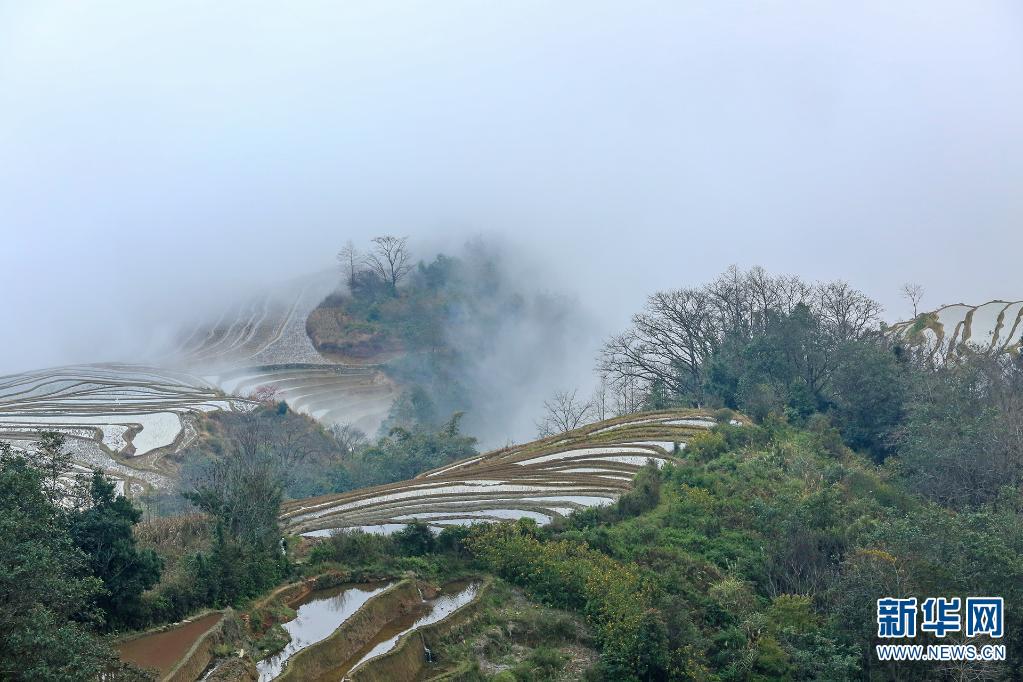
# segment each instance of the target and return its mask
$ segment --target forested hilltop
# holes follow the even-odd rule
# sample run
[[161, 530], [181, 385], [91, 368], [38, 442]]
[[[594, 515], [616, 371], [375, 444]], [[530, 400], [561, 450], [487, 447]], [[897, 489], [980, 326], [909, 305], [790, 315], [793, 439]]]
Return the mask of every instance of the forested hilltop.
[[[404, 479], [457, 462], [493, 462], [489, 471], [497, 477], [507, 449], [480, 455], [453, 402], [434, 388], [442, 373], [433, 369], [417, 384], [422, 399], [430, 399], [430, 414], [395, 409], [393, 428], [378, 437], [323, 428], [268, 395], [248, 414], [211, 413], [200, 422], [202, 450], [182, 454], [183, 483], [177, 499], [151, 503], [148, 519], [98, 474], [76, 489], [61, 481], [71, 458], [59, 436], [46, 436], [35, 453], [0, 450], [0, 678], [17, 680], [148, 679], [148, 672], [117, 662], [114, 641], [126, 633], [233, 606], [219, 658], [253, 671], [255, 662], [287, 646], [288, 636], [280, 625], [295, 615], [268, 594], [281, 585], [315, 578], [337, 582], [413, 577], [422, 587], [461, 579], [492, 581], [474, 616], [432, 642], [429, 675], [462, 680], [1013, 680], [1023, 677], [1023, 367], [1018, 353], [965, 349], [937, 360], [882, 323], [880, 305], [844, 282], [814, 283], [733, 268], [706, 286], [654, 293], [626, 331], [609, 338], [597, 360], [599, 385], [591, 397], [560, 391], [538, 427], [544, 460], [558, 455], [559, 438], [591, 450], [617, 447], [609, 435], [660, 420], [692, 425], [695, 409], [710, 419], [639, 468], [630, 490], [611, 504], [578, 509], [541, 526], [529, 519], [431, 528], [427, 517], [387, 536], [350, 529], [311, 537], [287, 534], [281, 509], [314, 508], [320, 498], [287, 502], [326, 491], [340, 491]], [[876, 601], [882, 597], [1004, 596], [1006, 662], [880, 663], [872, 650], [877, 642]], [[324, 318], [360, 318], [368, 325], [356, 336], [334, 337], [445, 365], [468, 346], [452, 348], [428, 329], [449, 319], [466, 289], [449, 289], [463, 265], [443, 262], [416, 266], [417, 280], [359, 299], [358, 286], [322, 306]], [[572, 474], [542, 474], [533, 486], [571, 480]], [[942, 643], [963, 643], [962, 633], [952, 633]], [[410, 489], [428, 486], [428, 478], [409, 482]], [[936, 643], [922, 632], [912, 642]]]
[[471, 240], [455, 251], [419, 261], [403, 237], [383, 235], [363, 247], [350, 242], [337, 254], [341, 276], [340, 287], [309, 314], [306, 327], [309, 337], [320, 354], [342, 362], [375, 361], [403, 389], [384, 427], [440, 426], [455, 412], [464, 412], [466, 429], [485, 438], [487, 430], [522, 411], [521, 398], [533, 395], [534, 385], [559, 370], [558, 363], [586, 333], [588, 322], [571, 299], [551, 293], [515, 274], [516, 259], [499, 246], [481, 239]]

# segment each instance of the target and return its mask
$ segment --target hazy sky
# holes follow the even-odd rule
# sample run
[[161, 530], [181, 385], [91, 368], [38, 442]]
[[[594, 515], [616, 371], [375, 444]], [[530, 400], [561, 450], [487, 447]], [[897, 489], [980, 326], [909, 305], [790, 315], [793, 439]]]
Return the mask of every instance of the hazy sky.
[[542, 286], [575, 292], [608, 331], [619, 328], [652, 290], [703, 282], [732, 263], [817, 278], [844, 278], [886, 303], [892, 320], [907, 313], [896, 289], [907, 279], [926, 285], [925, 306], [1023, 296], [1018, 267], [1023, 190], [1023, 5], [1006, 2], [524, 2], [29, 2], [0, 0], [0, 290], [3, 301], [0, 371], [116, 356], [128, 339], [211, 298], [227, 298], [248, 287], [331, 265], [339, 244], [383, 232], [411, 235], [422, 248], [477, 233], [498, 233], [558, 272]]

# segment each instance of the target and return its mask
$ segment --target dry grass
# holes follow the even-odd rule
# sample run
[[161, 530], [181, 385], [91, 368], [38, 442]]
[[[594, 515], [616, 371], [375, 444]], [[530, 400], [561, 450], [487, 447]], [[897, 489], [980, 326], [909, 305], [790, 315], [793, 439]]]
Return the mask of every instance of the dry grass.
[[180, 516], [160, 517], [141, 522], [135, 528], [135, 535], [140, 548], [153, 549], [165, 561], [161, 582], [166, 582], [177, 575], [183, 567], [184, 559], [201, 551], [208, 551], [212, 545], [212, 524], [207, 516], [200, 514], [189, 514]]

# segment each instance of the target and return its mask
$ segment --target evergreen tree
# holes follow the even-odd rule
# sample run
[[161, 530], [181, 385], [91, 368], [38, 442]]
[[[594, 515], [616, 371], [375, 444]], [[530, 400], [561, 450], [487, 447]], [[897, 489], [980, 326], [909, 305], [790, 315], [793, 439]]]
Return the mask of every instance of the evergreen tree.
[[72, 515], [71, 533], [76, 545], [88, 556], [87, 561], [92, 573], [103, 581], [105, 591], [97, 603], [106, 612], [108, 627], [137, 624], [141, 616], [141, 594], [159, 581], [163, 561], [151, 550], [141, 550], [137, 547], [132, 528], [141, 520], [141, 511], [123, 496], [116, 495], [114, 486], [101, 472], [94, 472], [90, 483], [88, 507]]

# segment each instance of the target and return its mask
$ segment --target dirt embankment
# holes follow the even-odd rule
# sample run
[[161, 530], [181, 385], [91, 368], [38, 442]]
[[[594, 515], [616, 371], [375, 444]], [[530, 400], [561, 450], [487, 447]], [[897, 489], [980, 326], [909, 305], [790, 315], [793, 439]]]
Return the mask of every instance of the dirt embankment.
[[350, 361], [376, 361], [380, 358], [392, 356], [402, 350], [401, 344], [394, 336], [378, 325], [353, 319], [341, 308], [322, 305], [310, 313], [306, 323], [306, 331], [316, 350], [328, 358], [341, 362]]
[[256, 682], [260, 679], [254, 663], [250, 657], [231, 657], [223, 660], [204, 678], [205, 682]]

